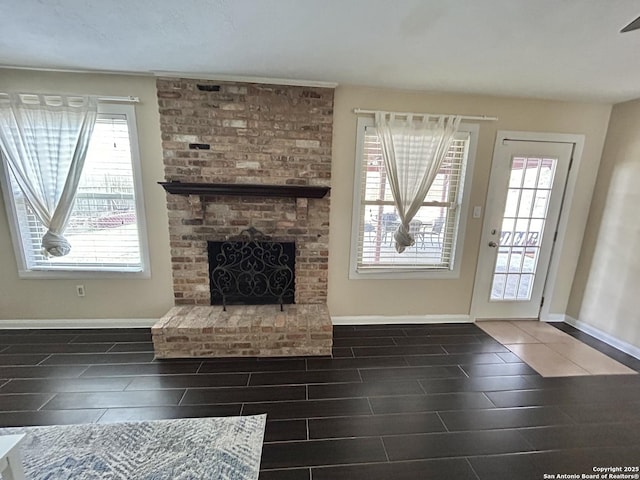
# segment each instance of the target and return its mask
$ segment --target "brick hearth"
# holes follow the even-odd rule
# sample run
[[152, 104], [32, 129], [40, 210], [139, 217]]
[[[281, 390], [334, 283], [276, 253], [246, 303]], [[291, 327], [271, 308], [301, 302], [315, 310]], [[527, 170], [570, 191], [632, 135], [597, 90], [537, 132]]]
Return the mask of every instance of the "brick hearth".
[[152, 329], [152, 335], [156, 357], [162, 358], [216, 357], [331, 355], [332, 339], [332, 324], [326, 305], [307, 305], [286, 305], [282, 313], [277, 305], [243, 306], [228, 306], [226, 312], [219, 306], [202, 307], [196, 306], [173, 307]]
[[[209, 324], [198, 324], [204, 339], [196, 350], [196, 355], [226, 356], [231, 355], [316, 355], [330, 352], [330, 338], [315, 338], [317, 326], [322, 332], [330, 322], [326, 305], [328, 272], [329, 198], [273, 198], [256, 196], [238, 197], [222, 195], [167, 195], [175, 305], [192, 307], [171, 311], [154, 327], [157, 357], [165, 357], [168, 351], [169, 338], [193, 338], [192, 334], [180, 335], [180, 329], [189, 327], [194, 315]], [[206, 81], [166, 78], [157, 81], [166, 180], [195, 183], [330, 186], [333, 103], [333, 90], [325, 88]], [[223, 315], [220, 308], [210, 306], [207, 241], [224, 241], [236, 236], [249, 227], [255, 227], [274, 241], [296, 241], [295, 305], [286, 306], [286, 315], [280, 315], [279, 307], [229, 307], [228, 315]], [[286, 322], [271, 340], [261, 336], [252, 343], [246, 331], [232, 334], [235, 320], [248, 328], [280, 329], [279, 323]], [[214, 349], [206, 347], [216, 335], [206, 333], [210, 327], [224, 337], [224, 348]], [[194, 310], [195, 305], [207, 310]], [[320, 347], [314, 340], [325, 342]]]

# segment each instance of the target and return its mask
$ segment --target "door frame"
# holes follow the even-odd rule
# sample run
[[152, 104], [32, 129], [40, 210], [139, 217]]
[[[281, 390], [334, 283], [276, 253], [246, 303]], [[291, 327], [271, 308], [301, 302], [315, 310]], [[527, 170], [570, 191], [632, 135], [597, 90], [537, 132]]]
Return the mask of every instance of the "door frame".
[[[478, 246], [478, 260], [481, 250], [481, 243], [484, 237], [484, 232], [490, 227], [486, 210], [489, 193], [488, 187], [498, 148], [505, 140], [536, 142], [567, 143], [574, 144], [573, 153], [565, 185], [564, 194], [556, 228], [557, 236], [552, 249], [549, 265], [542, 294], [545, 300], [539, 312], [539, 319], [543, 321], [564, 321], [564, 313], [558, 314], [551, 314], [550, 307], [555, 289], [557, 274], [560, 264], [560, 255], [557, 253], [562, 251], [567, 231], [570, 212], [573, 204], [573, 200], [584, 147], [585, 138], [584, 134], [571, 134], [544, 132], [537, 132], [497, 130], [490, 169], [489, 181], [487, 183], [487, 191], [483, 206], [484, 214]], [[477, 285], [480, 280], [480, 261], [477, 262], [471, 302], [470, 315], [472, 321], [477, 320]]]

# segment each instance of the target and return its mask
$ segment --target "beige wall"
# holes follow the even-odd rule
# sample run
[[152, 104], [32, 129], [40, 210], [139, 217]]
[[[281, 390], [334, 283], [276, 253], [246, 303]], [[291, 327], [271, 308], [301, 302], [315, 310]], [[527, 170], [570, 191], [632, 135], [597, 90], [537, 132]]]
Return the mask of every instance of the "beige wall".
[[[90, 94], [124, 96], [132, 95], [140, 97], [141, 103], [136, 106], [137, 126], [142, 167], [143, 187], [151, 264], [151, 279], [139, 279], [27, 280], [18, 278], [16, 262], [10, 236], [5, 207], [0, 196], [0, 297], [0, 319], [147, 318], [155, 318], [164, 314], [173, 304], [169, 253], [165, 191], [155, 183], [164, 178], [155, 79], [150, 77], [79, 74], [72, 74], [11, 70], [0, 70], [0, 91], [85, 93]], [[82, 298], [76, 296], [75, 287], [79, 282], [86, 286], [86, 296]]]
[[332, 316], [382, 315], [389, 316], [413, 315], [468, 314], [470, 309], [482, 223], [481, 219], [468, 218], [460, 278], [441, 280], [353, 280], [348, 279], [356, 130], [356, 117], [353, 113], [354, 108], [423, 112], [499, 116], [499, 122], [481, 122], [471, 196], [471, 206], [483, 205], [487, 191], [496, 130], [510, 130], [585, 134], [586, 141], [573, 204], [569, 219], [568, 232], [551, 302], [550, 313], [564, 313], [572, 283], [591, 195], [600, 158], [611, 107], [601, 104], [570, 103], [468, 95], [439, 94], [346, 86], [339, 86], [335, 95], [330, 252], [329, 275], [329, 305]]
[[[353, 108], [497, 115], [499, 122], [483, 122], [481, 126], [471, 196], [471, 205], [484, 205], [495, 134], [497, 129], [586, 134], [586, 142], [567, 238], [550, 312], [564, 313], [571, 285], [610, 112], [610, 105], [568, 103], [481, 96], [454, 95], [342, 86], [335, 91], [329, 277], [329, 305], [332, 316], [357, 315], [410, 315], [469, 314], [482, 220], [468, 218], [460, 279], [451, 280], [348, 280], [355, 149], [356, 119]], [[143, 100], [136, 108], [142, 162], [144, 194], [151, 261], [151, 279], [123, 280], [83, 280], [88, 294], [82, 299], [75, 295], [76, 280], [19, 280], [3, 204], [0, 208], [0, 319], [97, 318], [148, 318], [161, 316], [173, 304], [165, 195], [156, 182], [164, 178], [155, 79], [147, 77], [51, 73], [43, 72], [0, 70], [0, 90], [90, 93], [105, 95], [137, 95]]]
[[640, 311], [638, 299], [640, 288], [640, 223], [638, 213], [640, 202], [640, 99], [614, 106], [609, 127], [578, 267], [567, 313], [576, 319], [630, 344], [640, 348]]

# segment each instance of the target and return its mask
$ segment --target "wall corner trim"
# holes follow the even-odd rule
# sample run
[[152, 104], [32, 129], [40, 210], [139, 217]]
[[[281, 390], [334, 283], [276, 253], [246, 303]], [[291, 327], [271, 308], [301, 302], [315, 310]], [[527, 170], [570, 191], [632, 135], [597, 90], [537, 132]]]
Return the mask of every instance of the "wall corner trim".
[[474, 323], [469, 315], [452, 315], [416, 315], [394, 316], [367, 315], [357, 316], [331, 316], [333, 325], [369, 325], [392, 324], [428, 324], [451, 323]]
[[99, 318], [101, 319], [0, 319], [0, 330], [21, 329], [82, 329], [119, 328], [151, 328], [160, 318], [129, 318], [107, 319]]
[[638, 359], [640, 359], [640, 348], [636, 346], [615, 337], [585, 322], [573, 318], [568, 315], [565, 315], [565, 322], [579, 330], [592, 336], [608, 344], [613, 347]]

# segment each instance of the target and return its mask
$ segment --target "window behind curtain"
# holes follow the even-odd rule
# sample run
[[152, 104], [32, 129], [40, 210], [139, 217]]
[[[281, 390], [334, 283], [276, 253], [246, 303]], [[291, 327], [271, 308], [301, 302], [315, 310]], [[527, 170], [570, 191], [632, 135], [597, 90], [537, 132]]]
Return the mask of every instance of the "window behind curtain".
[[[130, 106], [108, 105], [109, 113], [99, 113], [85, 162], [70, 221], [64, 234], [71, 244], [72, 250], [68, 255], [61, 257], [45, 258], [41, 251], [41, 239], [46, 230], [38, 221], [25, 201], [11, 173], [8, 174], [12, 195], [12, 201], [26, 271], [90, 271], [141, 272], [144, 268], [139, 216], [136, 200], [136, 194], [130, 123], [133, 110]], [[130, 113], [116, 113], [130, 108]]]
[[361, 273], [387, 271], [449, 271], [453, 268], [462, 200], [462, 193], [470, 143], [470, 133], [459, 132], [451, 146], [435, 180], [423, 204], [411, 225], [411, 230], [417, 243], [400, 254], [395, 251], [393, 235], [399, 222], [386, 176], [380, 143], [374, 127], [367, 124], [364, 129], [361, 164], [361, 186], [356, 247], [357, 251], [356, 272]]

